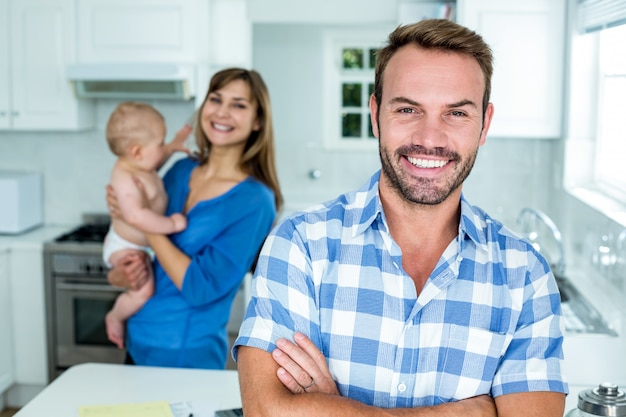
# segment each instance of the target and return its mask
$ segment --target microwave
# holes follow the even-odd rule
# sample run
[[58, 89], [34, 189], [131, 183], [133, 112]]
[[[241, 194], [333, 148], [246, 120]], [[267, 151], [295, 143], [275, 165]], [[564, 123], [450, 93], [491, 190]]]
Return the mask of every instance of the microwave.
[[5, 171], [0, 171], [0, 234], [18, 234], [39, 226], [43, 223], [43, 183], [42, 174], [35, 172]]

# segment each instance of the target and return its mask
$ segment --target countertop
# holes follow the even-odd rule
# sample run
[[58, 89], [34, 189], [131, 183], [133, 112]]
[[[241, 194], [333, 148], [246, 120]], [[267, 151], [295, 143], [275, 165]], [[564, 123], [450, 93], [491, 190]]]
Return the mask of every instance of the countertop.
[[35, 228], [20, 234], [0, 234], [0, 250], [15, 247], [38, 248], [42, 247], [44, 242], [51, 240], [64, 233], [78, 226], [78, 224], [72, 225], [46, 225]]
[[564, 373], [570, 385], [570, 393], [566, 400], [566, 410], [576, 408], [578, 393], [584, 389], [597, 388], [600, 383], [611, 382], [619, 385], [620, 389], [626, 388], [626, 324], [626, 304], [624, 300], [625, 294], [610, 283], [607, 278], [582, 261], [582, 256], [572, 257], [572, 264], [568, 265], [565, 275], [585, 298], [594, 306], [612, 329], [616, 332], [618, 336], [613, 336], [601, 334], [579, 334], [566, 332], [564, 343]]
[[205, 370], [88, 363], [71, 367], [51, 383], [37, 396], [17, 413], [14, 417], [77, 417], [79, 406], [92, 405], [108, 405], [159, 401], [178, 402], [193, 402], [206, 407], [212, 405], [216, 409], [241, 407], [237, 371]]

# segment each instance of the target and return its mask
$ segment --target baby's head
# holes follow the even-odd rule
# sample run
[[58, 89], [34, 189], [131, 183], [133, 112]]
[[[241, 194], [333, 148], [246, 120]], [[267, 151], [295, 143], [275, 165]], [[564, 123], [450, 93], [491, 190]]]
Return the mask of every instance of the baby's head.
[[119, 157], [130, 157], [133, 150], [141, 149], [156, 142], [162, 143], [165, 137], [166, 127], [164, 118], [159, 111], [149, 104], [129, 101], [120, 103], [113, 111], [108, 121], [106, 129], [106, 137], [109, 147], [113, 153]]

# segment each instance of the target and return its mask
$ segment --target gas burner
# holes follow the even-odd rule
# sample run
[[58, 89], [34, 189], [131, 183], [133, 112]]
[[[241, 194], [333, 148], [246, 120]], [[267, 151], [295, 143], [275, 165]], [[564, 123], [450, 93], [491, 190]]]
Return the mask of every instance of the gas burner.
[[104, 239], [109, 228], [109, 224], [85, 224], [62, 235], [56, 238], [54, 242], [75, 242], [79, 243], [88, 242], [92, 242], [101, 243]]

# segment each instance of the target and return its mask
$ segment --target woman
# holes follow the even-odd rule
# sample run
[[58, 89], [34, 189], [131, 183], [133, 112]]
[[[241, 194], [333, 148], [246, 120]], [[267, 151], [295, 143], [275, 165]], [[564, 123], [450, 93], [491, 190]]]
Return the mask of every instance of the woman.
[[[232, 302], [246, 272], [252, 268], [264, 239], [270, 230], [282, 203], [275, 165], [273, 129], [269, 96], [265, 83], [257, 72], [232, 67], [216, 73], [211, 80], [207, 95], [198, 113], [195, 133], [198, 150], [195, 156], [181, 159], [170, 168], [163, 180], [169, 199], [167, 213], [179, 212], [187, 216], [188, 226], [184, 231], [171, 235], [148, 235], [148, 241], [155, 255], [154, 263], [155, 293], [139, 312], [129, 319], [126, 332], [127, 362], [143, 365], [221, 369], [225, 367], [228, 351], [227, 326]], [[113, 285], [137, 286], [148, 274], [150, 263], [140, 257], [129, 257], [123, 265], [110, 272], [109, 279]], [[108, 192], [108, 202], [115, 204]]]

